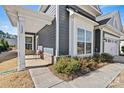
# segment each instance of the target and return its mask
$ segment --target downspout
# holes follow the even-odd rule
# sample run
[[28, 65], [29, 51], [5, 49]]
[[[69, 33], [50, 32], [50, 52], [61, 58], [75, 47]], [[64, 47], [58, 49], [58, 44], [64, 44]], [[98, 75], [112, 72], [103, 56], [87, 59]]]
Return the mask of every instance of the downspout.
[[56, 44], [55, 55], [56, 57], [59, 56], [59, 5], [56, 5]]

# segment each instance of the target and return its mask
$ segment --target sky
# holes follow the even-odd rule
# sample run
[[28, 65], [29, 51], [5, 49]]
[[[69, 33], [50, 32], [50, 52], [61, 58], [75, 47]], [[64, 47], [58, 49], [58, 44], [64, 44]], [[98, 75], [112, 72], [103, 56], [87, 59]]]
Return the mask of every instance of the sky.
[[[17, 32], [15, 27], [12, 27], [12, 26], [9, 20], [7, 14], [6, 16], [6, 12], [4, 10], [2, 5], [0, 5], [0, 30], [1, 30], [5, 32], [7, 32], [14, 35], [17, 35]], [[38, 11], [39, 7], [39, 5], [25, 5], [24, 7], [31, 9], [35, 11]]]
[[113, 11], [119, 11], [122, 23], [124, 26], [124, 5], [103, 5], [101, 6], [100, 7], [100, 8], [103, 14], [105, 14], [109, 13]]
[[[17, 33], [16, 28], [12, 27], [12, 26], [4, 10], [2, 5], [0, 5], [0, 30], [4, 30], [2, 31], [7, 32], [11, 34], [17, 35]], [[119, 11], [120, 13], [122, 23], [124, 26], [124, 5], [101, 5], [100, 8], [103, 14], [105, 14], [109, 13], [113, 11]], [[38, 5], [26, 5], [23, 7], [31, 9], [35, 11], [39, 11], [38, 10], [40, 6]]]

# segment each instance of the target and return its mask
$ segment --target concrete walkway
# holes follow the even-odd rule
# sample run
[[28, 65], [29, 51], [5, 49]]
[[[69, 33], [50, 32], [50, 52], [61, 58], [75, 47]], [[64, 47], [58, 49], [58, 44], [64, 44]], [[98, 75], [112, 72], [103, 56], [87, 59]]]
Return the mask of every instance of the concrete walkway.
[[29, 71], [34, 82], [36, 88], [53, 88], [51, 87], [56, 88], [73, 88], [71, 87], [78, 88], [104, 88], [108, 86], [117, 76], [124, 68], [124, 64], [118, 63], [113, 63], [115, 64], [110, 64], [101, 68], [97, 70], [80, 77], [71, 81], [67, 82], [60, 79], [51, 73], [49, 69], [46, 67], [42, 68], [38, 68], [30, 69]]

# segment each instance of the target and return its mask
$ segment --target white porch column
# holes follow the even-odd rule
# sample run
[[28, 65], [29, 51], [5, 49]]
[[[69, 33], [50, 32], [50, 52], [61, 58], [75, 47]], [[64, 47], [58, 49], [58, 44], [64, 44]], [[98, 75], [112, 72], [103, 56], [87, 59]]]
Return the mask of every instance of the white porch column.
[[74, 44], [75, 46], [74, 41], [74, 28], [75, 30], [74, 21], [74, 11], [70, 9], [66, 9], [69, 11], [69, 55], [74, 56], [74, 51], [75, 47]]
[[100, 49], [100, 53], [103, 53], [103, 29], [101, 27], [101, 38]]
[[18, 71], [26, 69], [25, 68], [25, 31], [24, 22], [24, 18], [20, 17], [19, 16], [18, 22], [18, 26], [17, 24], [18, 30]]

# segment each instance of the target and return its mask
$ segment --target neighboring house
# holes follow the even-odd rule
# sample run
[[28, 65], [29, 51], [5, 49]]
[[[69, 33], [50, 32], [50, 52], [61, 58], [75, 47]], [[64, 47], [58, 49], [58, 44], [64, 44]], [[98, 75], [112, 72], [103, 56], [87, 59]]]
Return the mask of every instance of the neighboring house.
[[[19, 45], [25, 44], [27, 49], [36, 50], [40, 48], [44, 49], [44, 52], [46, 52], [49, 54], [51, 54], [56, 57], [59, 56], [63, 55], [78, 56], [91, 56], [95, 53], [108, 53], [114, 56], [119, 55], [119, 45], [120, 33], [122, 33], [122, 26], [120, 18], [120, 15], [118, 11], [115, 11], [111, 13], [104, 15], [102, 15], [100, 8], [96, 5], [46, 5], [42, 5], [39, 10], [40, 11], [36, 12], [26, 9], [15, 6], [5, 6], [5, 9], [13, 26], [18, 26], [19, 30], [18, 37], [19, 37], [18, 42]], [[19, 49], [20, 53], [19, 54], [19, 58], [21, 58], [20, 63], [24, 63], [24, 48], [25, 46], [20, 46]], [[26, 37], [26, 43], [24, 38], [24, 37]]]
[[[17, 38], [4, 38], [4, 40], [8, 42], [9, 46], [17, 46]], [[2, 39], [1, 37], [0, 40]]]
[[4, 33], [4, 32], [0, 30], [0, 40], [3, 39], [4, 39], [9, 42], [7, 43], [11, 46], [17, 46], [17, 36], [16, 35], [12, 35], [8, 33]]
[[15, 46], [16, 48], [17, 44], [17, 38], [13, 38], [9, 39], [10, 38], [3, 38], [7, 41], [8, 41], [9, 46]]

